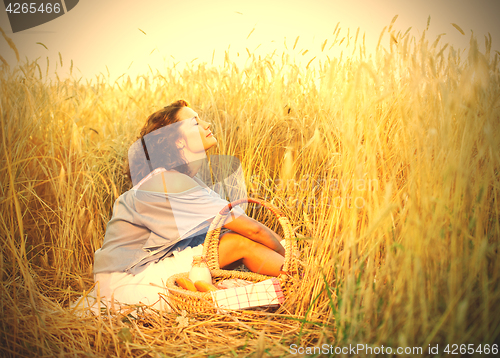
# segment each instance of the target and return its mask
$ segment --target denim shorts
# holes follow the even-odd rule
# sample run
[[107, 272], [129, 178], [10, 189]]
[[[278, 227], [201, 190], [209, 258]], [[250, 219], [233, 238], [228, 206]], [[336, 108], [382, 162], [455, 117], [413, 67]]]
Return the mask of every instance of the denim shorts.
[[[167, 256], [168, 256], [172, 255], [173, 251], [181, 251], [185, 249], [187, 247], [195, 247], [204, 243], [206, 239], [207, 232], [203, 232], [205, 233], [196, 234], [180, 241], [173, 246], [168, 252]], [[224, 233], [231, 230], [224, 228], [222, 228], [220, 234], [221, 237]]]
[[195, 247], [204, 243], [206, 236], [207, 232], [189, 237], [180, 241], [173, 246], [169, 249], [168, 256], [172, 255], [174, 251], [181, 251], [188, 247]]

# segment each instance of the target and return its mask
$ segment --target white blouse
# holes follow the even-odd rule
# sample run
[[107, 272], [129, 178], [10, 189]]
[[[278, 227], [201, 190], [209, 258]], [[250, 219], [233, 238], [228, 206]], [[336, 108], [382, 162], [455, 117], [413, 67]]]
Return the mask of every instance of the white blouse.
[[[105, 272], [125, 272], [136, 274], [142, 271], [150, 263], [172, 254], [169, 250], [180, 241], [189, 239], [195, 235], [205, 234], [208, 230], [211, 221], [228, 203], [196, 177], [192, 178], [199, 184], [186, 191], [178, 193], [162, 193], [139, 190], [142, 184], [153, 176], [166, 170], [158, 167], [133, 188], [120, 196], [114, 203], [112, 218], [107, 225], [103, 246], [94, 253], [94, 274]], [[232, 212], [234, 218], [246, 213], [239, 207], [233, 207]]]

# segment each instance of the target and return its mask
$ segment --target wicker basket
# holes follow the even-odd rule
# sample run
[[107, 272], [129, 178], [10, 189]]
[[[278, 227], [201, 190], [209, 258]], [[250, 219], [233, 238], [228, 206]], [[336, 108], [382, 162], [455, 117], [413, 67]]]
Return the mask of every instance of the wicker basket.
[[[244, 272], [232, 270], [220, 270], [219, 263], [218, 248], [221, 229], [230, 211], [233, 207], [242, 203], [253, 203], [258, 204], [270, 210], [277, 218], [283, 229], [285, 242], [285, 257], [282, 272], [278, 277], [286, 299], [290, 285], [298, 273], [297, 255], [298, 251], [294, 232], [290, 224], [288, 219], [280, 210], [269, 203], [255, 198], [246, 198], [229, 203], [226, 207], [222, 209], [212, 222], [210, 226], [205, 240], [203, 252], [211, 272], [213, 281], [216, 283], [225, 279], [238, 278], [258, 283], [272, 277], [251, 272]], [[169, 303], [177, 309], [192, 312], [211, 311], [215, 309], [210, 292], [193, 292], [179, 287], [176, 283], [176, 279], [180, 277], [188, 278], [189, 272], [174, 275], [168, 278], [166, 285], [169, 291]]]

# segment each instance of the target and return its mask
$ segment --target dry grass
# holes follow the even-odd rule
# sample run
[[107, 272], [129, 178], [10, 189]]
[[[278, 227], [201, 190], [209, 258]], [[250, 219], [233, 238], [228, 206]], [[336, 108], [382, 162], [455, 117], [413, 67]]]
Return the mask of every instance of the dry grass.
[[[0, 236], [2, 241], [0, 252], [0, 346], [4, 356], [250, 356], [288, 356], [290, 343], [309, 346], [327, 343], [341, 347], [352, 343], [404, 347], [454, 343], [492, 343], [500, 334], [500, 270], [498, 256], [500, 232], [499, 176], [500, 164], [499, 55], [490, 53], [491, 39], [487, 39], [484, 53], [480, 52], [474, 38], [467, 53], [388, 29], [375, 56], [368, 57], [360, 44], [350, 57], [334, 58], [315, 67], [301, 68], [286, 56], [270, 55], [253, 61], [242, 71], [228, 59], [220, 69], [202, 65], [178, 71], [173, 69], [112, 83], [100, 75], [90, 82], [72, 79], [47, 80], [37, 62], [28, 62], [11, 69], [1, 64]], [[119, 171], [128, 147], [148, 114], [178, 98], [186, 98], [207, 119], [212, 120], [219, 143], [217, 153], [237, 155], [241, 159], [250, 193], [268, 199], [285, 210], [297, 232], [310, 239], [303, 247], [306, 278], [296, 288], [297, 295], [289, 299], [282, 315], [193, 316], [185, 328], [178, 324], [179, 313], [163, 314], [147, 309], [137, 320], [127, 316], [77, 318], [68, 308], [69, 302], [91, 286], [93, 251], [100, 247], [113, 202], [128, 187]], [[277, 226], [266, 213], [255, 211], [252, 215], [273, 227]]]

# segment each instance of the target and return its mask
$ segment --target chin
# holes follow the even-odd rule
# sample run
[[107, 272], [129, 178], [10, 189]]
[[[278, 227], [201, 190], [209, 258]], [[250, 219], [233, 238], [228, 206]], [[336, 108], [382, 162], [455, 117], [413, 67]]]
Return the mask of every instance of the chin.
[[217, 141], [215, 140], [211, 143], [206, 143], [205, 146], [205, 150], [209, 150], [211, 148], [216, 146], [217, 145]]
[[216, 140], [213, 144], [208, 146], [207, 150], [213, 147], [217, 146], [217, 142]]

